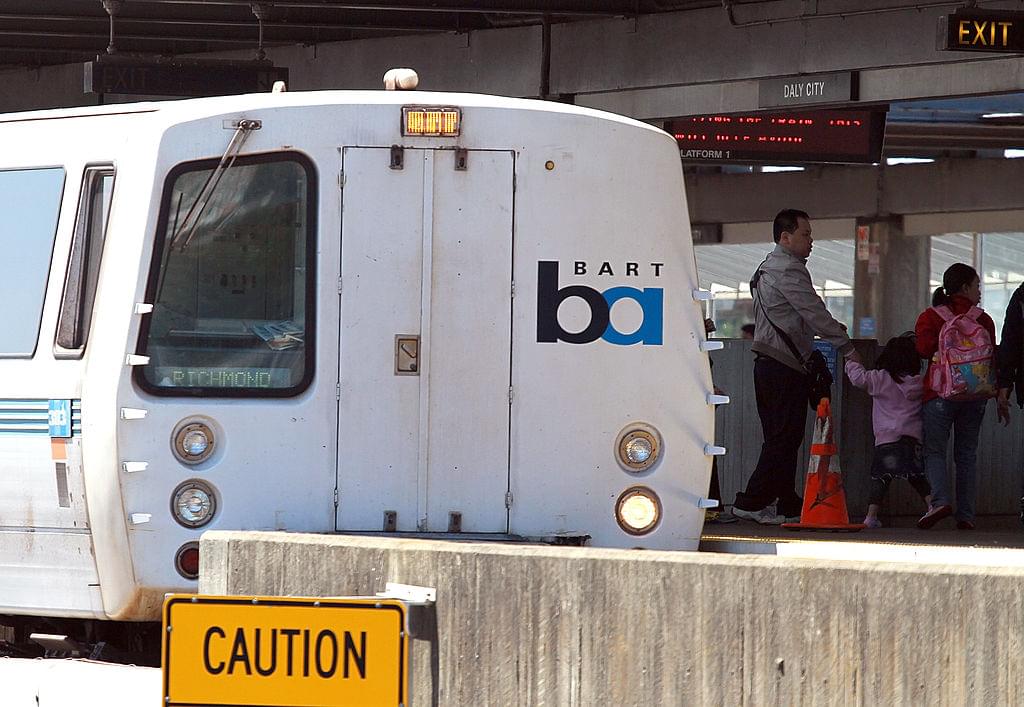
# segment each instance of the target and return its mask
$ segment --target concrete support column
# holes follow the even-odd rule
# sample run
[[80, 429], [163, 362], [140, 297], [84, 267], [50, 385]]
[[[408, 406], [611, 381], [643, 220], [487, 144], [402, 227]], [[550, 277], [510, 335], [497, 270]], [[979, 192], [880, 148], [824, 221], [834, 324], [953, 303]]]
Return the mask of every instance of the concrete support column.
[[[853, 335], [858, 338], [875, 338], [883, 344], [890, 337], [912, 329], [920, 312], [929, 304], [929, 242], [927, 238], [905, 236], [901, 217], [895, 216], [887, 219], [860, 223], [858, 227], [857, 250], [855, 270]], [[863, 242], [866, 228], [867, 243]]]

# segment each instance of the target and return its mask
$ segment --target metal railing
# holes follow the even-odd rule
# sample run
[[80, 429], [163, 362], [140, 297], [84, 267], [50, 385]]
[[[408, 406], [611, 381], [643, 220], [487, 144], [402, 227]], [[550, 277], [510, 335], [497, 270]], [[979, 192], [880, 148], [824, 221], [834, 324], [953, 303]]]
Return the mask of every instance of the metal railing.
[[[727, 453], [718, 459], [719, 476], [724, 504], [731, 505], [737, 491], [742, 490], [758, 459], [763, 438], [756, 408], [753, 379], [753, 357], [750, 340], [724, 340], [725, 348], [712, 353], [714, 381], [732, 398], [729, 405], [719, 406], [716, 415], [716, 444], [726, 447]], [[1024, 466], [1024, 412], [1013, 405], [1009, 428], [997, 423], [993, 402], [986, 410], [978, 446], [978, 515], [1014, 515], [1019, 512]], [[833, 413], [838, 436], [840, 460], [851, 518], [861, 518], [867, 507], [873, 441], [871, 418], [871, 400], [867, 393], [852, 386], [843, 374], [841, 359], [833, 391]], [[909, 485], [897, 480], [890, 487], [883, 509], [883, 514], [914, 516], [923, 513], [921, 501]], [[808, 411], [805, 441], [800, 456], [797, 490], [802, 496], [814, 415]], [[880, 348], [873, 339], [854, 342], [866, 365], [873, 362]], [[951, 449], [947, 458], [952, 463]]]

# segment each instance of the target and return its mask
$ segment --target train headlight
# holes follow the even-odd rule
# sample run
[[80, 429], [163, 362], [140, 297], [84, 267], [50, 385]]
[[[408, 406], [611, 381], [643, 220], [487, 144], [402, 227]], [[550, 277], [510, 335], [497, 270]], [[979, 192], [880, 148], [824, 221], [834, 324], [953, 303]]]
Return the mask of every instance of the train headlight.
[[216, 439], [212, 429], [203, 422], [192, 421], [178, 426], [175, 431], [172, 438], [172, 448], [175, 455], [182, 462], [188, 464], [197, 464], [209, 458], [214, 451]]
[[636, 486], [628, 489], [621, 494], [616, 502], [615, 513], [616, 519], [620, 527], [626, 532], [632, 535], [643, 535], [649, 533], [657, 526], [661, 516], [661, 504], [659, 499], [652, 489], [641, 486]]
[[179, 524], [189, 528], [198, 528], [211, 521], [216, 510], [216, 498], [212, 488], [204, 482], [199, 480], [189, 480], [179, 485], [174, 491], [171, 502], [172, 515]]
[[624, 455], [628, 463], [636, 465], [641, 465], [647, 462], [653, 453], [654, 449], [654, 445], [651, 440], [643, 436], [637, 436], [627, 442], [624, 446]]
[[660, 455], [662, 446], [660, 433], [652, 426], [644, 423], [637, 422], [626, 426], [619, 434], [616, 441], [616, 457], [618, 462], [626, 471], [637, 473], [650, 469], [657, 461]]

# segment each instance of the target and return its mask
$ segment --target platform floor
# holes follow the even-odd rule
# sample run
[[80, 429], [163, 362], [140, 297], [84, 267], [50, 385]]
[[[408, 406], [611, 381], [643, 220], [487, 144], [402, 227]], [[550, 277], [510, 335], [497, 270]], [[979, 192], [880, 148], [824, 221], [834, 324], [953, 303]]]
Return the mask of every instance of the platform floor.
[[957, 531], [950, 521], [943, 521], [950, 526], [923, 531], [913, 527], [888, 527], [851, 533], [811, 531], [793, 531], [742, 520], [731, 524], [705, 525], [700, 546], [700, 551], [736, 554], [771, 554], [780, 556], [825, 559], [898, 562], [907, 563], [1018, 567], [1024, 566], [1024, 528], [1014, 517], [981, 519], [978, 530], [970, 531]]

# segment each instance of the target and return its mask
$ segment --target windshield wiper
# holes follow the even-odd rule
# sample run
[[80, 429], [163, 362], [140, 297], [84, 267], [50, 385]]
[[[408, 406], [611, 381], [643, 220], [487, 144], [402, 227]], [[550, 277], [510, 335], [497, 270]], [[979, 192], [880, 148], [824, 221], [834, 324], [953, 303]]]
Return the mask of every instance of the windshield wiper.
[[181, 250], [185, 249], [191, 242], [200, 219], [218, 185], [225, 171], [231, 167], [248, 137], [253, 131], [262, 128], [262, 121], [251, 119], [241, 119], [234, 125], [236, 129], [228, 145], [217, 166], [210, 175], [196, 199], [172, 236], [169, 250], [173, 248], [180, 243]]

